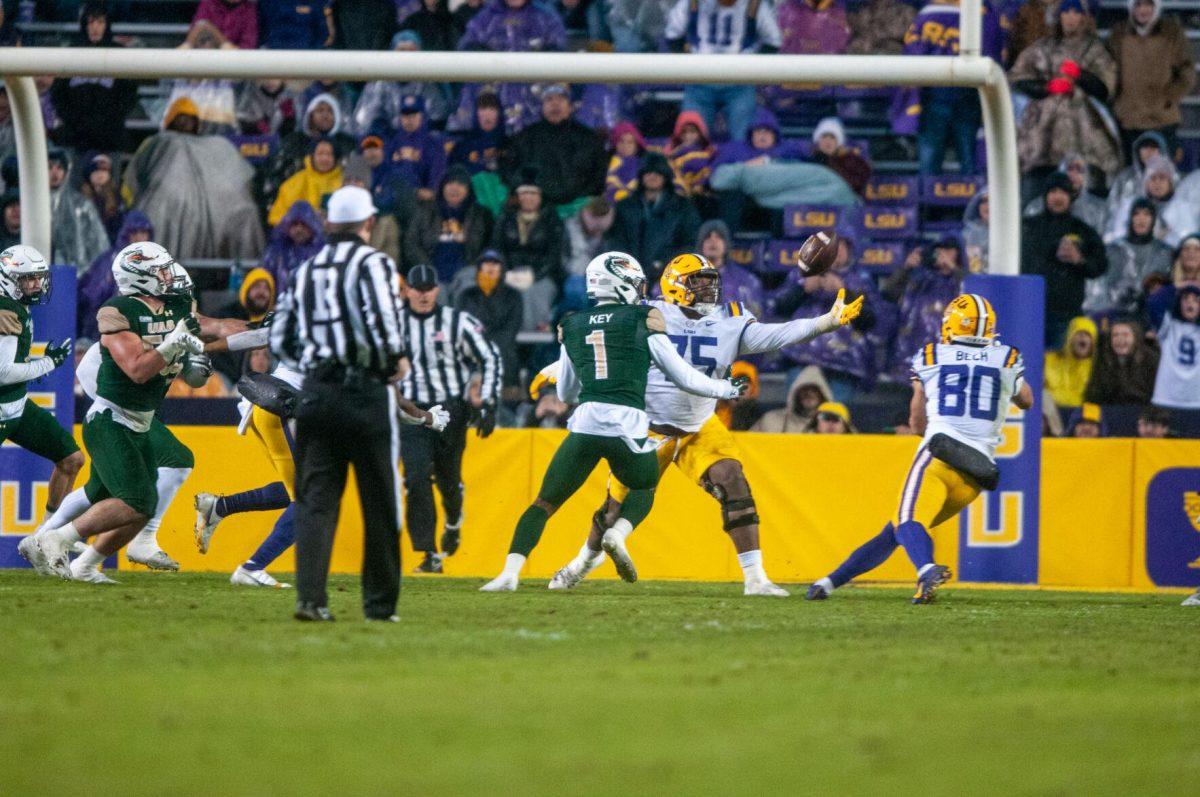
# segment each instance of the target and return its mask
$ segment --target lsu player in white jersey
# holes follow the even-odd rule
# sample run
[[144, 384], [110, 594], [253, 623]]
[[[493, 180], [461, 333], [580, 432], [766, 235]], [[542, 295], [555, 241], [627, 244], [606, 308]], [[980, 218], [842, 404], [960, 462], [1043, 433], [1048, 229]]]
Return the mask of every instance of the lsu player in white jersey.
[[910, 426], [924, 436], [901, 491], [897, 513], [880, 534], [863, 544], [835, 571], [811, 585], [805, 597], [810, 600], [824, 600], [838, 587], [882, 564], [901, 545], [919, 574], [913, 604], [932, 603], [938, 588], [952, 576], [949, 568], [933, 562], [933, 542], [928, 530], [955, 516], [974, 501], [983, 489], [995, 489], [1000, 474], [994, 460], [1010, 401], [1025, 411], [1033, 405], [1033, 393], [1024, 379], [1024, 364], [1020, 351], [995, 339], [996, 315], [988, 300], [976, 294], [961, 294], [948, 305], [943, 316], [941, 341], [925, 345], [912, 359], [913, 396], [910, 408]]
[[[759, 538], [759, 519], [751, 490], [743, 471], [736, 441], [715, 414], [716, 401], [681, 391], [656, 367], [650, 367], [645, 400], [652, 438], [656, 440], [660, 476], [672, 463], [719, 502], [724, 526], [736, 549], [744, 573], [744, 595], [787, 596], [788, 592], [771, 582], [763, 569]], [[777, 324], [760, 323], [738, 302], [721, 304], [721, 272], [699, 254], [684, 254], [670, 261], [659, 280], [663, 298], [649, 302], [666, 318], [666, 332], [682, 357], [706, 375], [720, 377], [742, 356], [773, 351], [804, 342], [851, 322], [861, 312], [863, 297], [846, 304], [841, 290], [832, 309], [823, 316]], [[576, 558], [559, 570], [548, 586], [552, 589], [571, 589], [602, 562], [607, 551], [624, 581], [635, 581], [638, 573], [623, 543], [634, 527], [619, 517], [621, 505], [629, 490], [610, 474], [608, 498], [594, 516], [591, 533]]]

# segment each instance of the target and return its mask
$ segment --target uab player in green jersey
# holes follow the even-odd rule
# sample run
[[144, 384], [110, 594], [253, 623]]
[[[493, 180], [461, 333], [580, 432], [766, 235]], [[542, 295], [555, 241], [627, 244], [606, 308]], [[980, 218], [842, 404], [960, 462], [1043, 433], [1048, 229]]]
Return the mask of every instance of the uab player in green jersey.
[[[193, 314], [193, 300], [171, 255], [157, 243], [133, 243], [115, 257], [112, 270], [119, 294], [101, 307], [96, 316], [101, 337], [101, 360], [96, 382], [96, 397], [84, 421], [83, 439], [92, 461], [91, 476], [85, 490], [93, 505], [73, 522], [55, 528], [47, 527], [36, 534], [35, 567], [46, 568], [62, 577], [102, 583], [110, 581], [95, 566], [129, 542], [154, 514], [158, 504], [156, 436], [150, 430], [173, 378], [183, 369], [185, 356], [204, 354], [203, 339], [213, 340], [246, 329], [246, 322], [211, 319]], [[67, 556], [73, 544], [94, 535], [98, 539], [71, 565]]]
[[34, 247], [17, 245], [0, 252], [0, 443], [7, 440], [54, 463], [55, 467], [50, 477], [47, 511], [52, 513], [71, 489], [84, 460], [71, 434], [60, 425], [52, 414], [28, 398], [27, 383], [47, 375], [70, 356], [70, 339], [48, 345], [44, 356], [30, 360], [33, 335], [33, 325], [28, 307], [45, 302], [52, 291], [49, 264]]
[[559, 326], [561, 371], [556, 387], [560, 400], [578, 405], [568, 423], [569, 432], [548, 467], [537, 498], [519, 519], [503, 572], [480, 590], [490, 592], [515, 591], [525, 559], [536, 545], [550, 516], [581, 487], [601, 459], [605, 459], [614, 476], [631, 489], [615, 522], [602, 538], [602, 545], [628, 580], [636, 580], [620, 531], [634, 527], [649, 513], [659, 474], [654, 442], [649, 439], [649, 423], [645, 410], [645, 393], [649, 367], [653, 363], [676, 385], [689, 393], [719, 399], [737, 398], [745, 388], [744, 380], [713, 379], [704, 375], [684, 361], [665, 334], [665, 320], [659, 309], [637, 303], [643, 298], [646, 280], [639, 264], [631, 255], [610, 251], [593, 259], [586, 268], [587, 295], [596, 306], [566, 317]]

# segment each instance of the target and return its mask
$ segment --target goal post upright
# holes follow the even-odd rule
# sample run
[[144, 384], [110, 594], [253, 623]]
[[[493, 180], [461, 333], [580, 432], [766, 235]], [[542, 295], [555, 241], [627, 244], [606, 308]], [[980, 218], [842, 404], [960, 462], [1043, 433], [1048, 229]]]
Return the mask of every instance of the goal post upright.
[[22, 240], [48, 252], [51, 238], [45, 135], [33, 76], [133, 78], [317, 79], [470, 82], [670, 83], [675, 84], [768, 84], [816, 83], [884, 86], [898, 85], [974, 87], [980, 91], [986, 140], [991, 221], [989, 235], [990, 273], [1018, 274], [1020, 208], [1015, 132], [1007, 79], [999, 65], [980, 54], [980, 0], [961, 0], [961, 55], [954, 56], [618, 54], [606, 53], [381, 52], [346, 51], [204, 50], [133, 48], [0, 47], [0, 69], [10, 93], [18, 153], [22, 199]]

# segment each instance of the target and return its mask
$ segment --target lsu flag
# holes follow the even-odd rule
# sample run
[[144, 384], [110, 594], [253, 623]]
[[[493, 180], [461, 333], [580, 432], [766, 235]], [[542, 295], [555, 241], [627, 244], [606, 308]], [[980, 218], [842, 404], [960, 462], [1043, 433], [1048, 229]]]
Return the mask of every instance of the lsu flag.
[[1023, 276], [971, 275], [964, 280], [963, 292], [980, 294], [990, 301], [997, 315], [998, 339], [1019, 349], [1025, 364], [1024, 379], [1033, 388], [1034, 405], [1025, 412], [1010, 403], [996, 455], [1001, 477], [997, 489], [985, 492], [961, 514], [958, 577], [964, 581], [984, 582], [1037, 583], [1039, 568], [1039, 532], [1043, 365], [1044, 285], [1041, 277]]
[[[48, 480], [54, 465], [8, 442], [0, 447], [0, 567], [24, 567], [28, 565], [16, 550], [17, 544], [23, 536], [33, 532], [42, 520], [48, 493]], [[76, 270], [69, 266], [54, 266], [52, 270], [52, 291], [49, 304], [31, 307], [34, 332], [31, 356], [40, 356], [48, 342], [74, 337], [76, 314]], [[74, 370], [72, 360], [44, 377], [28, 384], [28, 399], [50, 410], [65, 429], [72, 430], [74, 422]]]

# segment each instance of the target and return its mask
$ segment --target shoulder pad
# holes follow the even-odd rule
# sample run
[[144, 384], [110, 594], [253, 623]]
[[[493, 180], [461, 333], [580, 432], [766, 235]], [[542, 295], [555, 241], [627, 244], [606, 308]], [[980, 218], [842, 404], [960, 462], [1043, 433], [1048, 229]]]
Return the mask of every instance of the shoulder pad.
[[655, 307], [651, 307], [646, 316], [646, 325], [649, 331], [653, 333], [662, 333], [666, 331], [666, 321], [662, 311]]
[[19, 335], [23, 330], [23, 325], [15, 312], [8, 309], [4, 309], [0, 311], [0, 335]]
[[129, 319], [116, 304], [110, 302], [104, 304], [97, 312], [98, 329], [101, 334], [112, 334], [130, 330], [131, 326]]
[[1010, 346], [1009, 351], [1005, 359], [1004, 367], [1008, 368], [1015, 367], [1021, 360], [1021, 354], [1018, 348], [1014, 346]]

